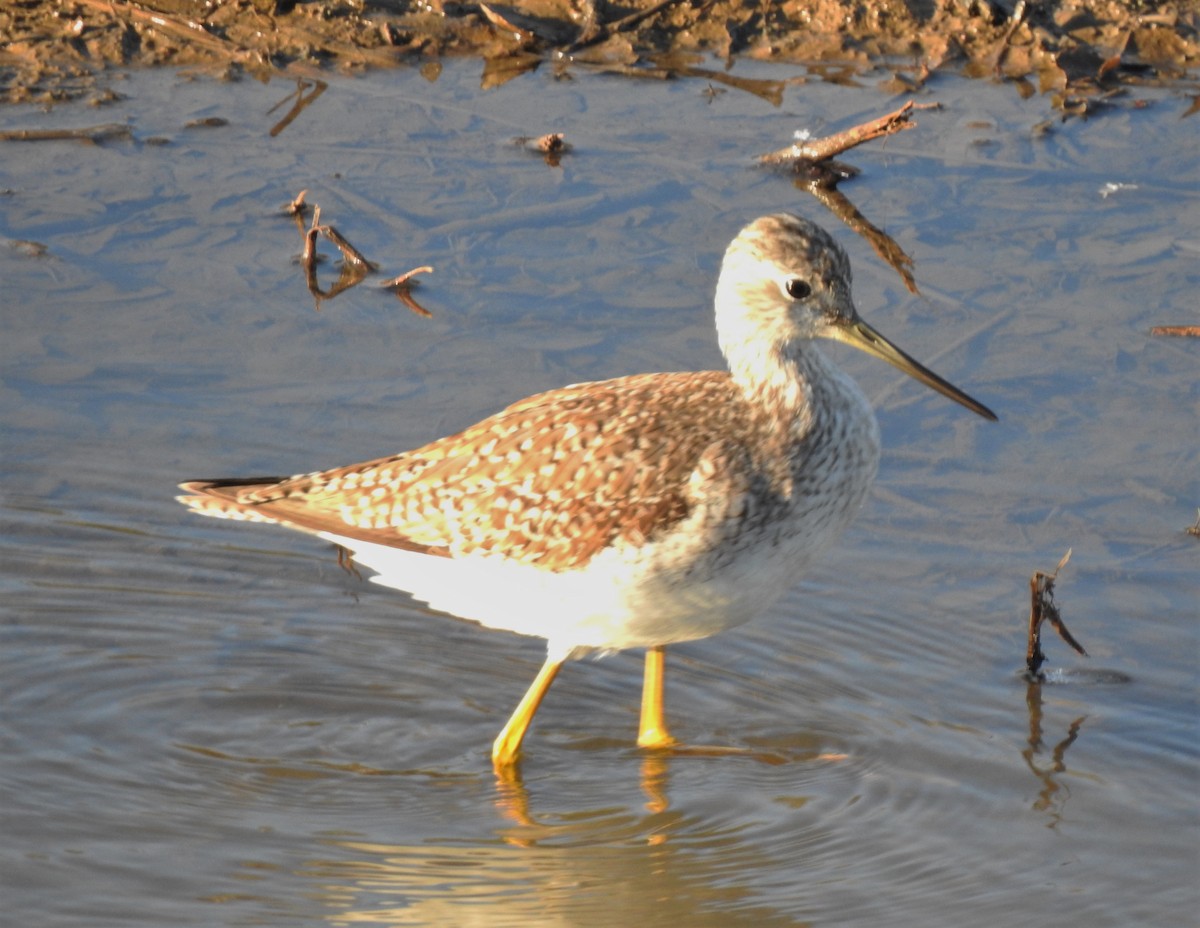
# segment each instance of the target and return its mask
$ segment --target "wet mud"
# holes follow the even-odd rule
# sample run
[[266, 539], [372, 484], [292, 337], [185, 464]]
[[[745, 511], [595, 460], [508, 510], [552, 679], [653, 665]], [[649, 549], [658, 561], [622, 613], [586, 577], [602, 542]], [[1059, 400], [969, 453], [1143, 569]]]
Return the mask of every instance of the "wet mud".
[[895, 91], [916, 89], [939, 68], [1012, 83], [1023, 96], [1043, 92], [1065, 114], [1086, 116], [1135, 85], [1185, 78], [1200, 62], [1200, 11], [1186, 0], [880, 0], [789, 0], [767, 3], [744, 0], [632, 0], [618, 5], [599, 0], [519, 0], [510, 4], [459, 3], [446, 0], [210, 0], [204, 4], [182, 0], [18, 0], [0, 7], [0, 100], [49, 104], [84, 97], [99, 105], [117, 96], [104, 72], [113, 67], [200, 66], [227, 77], [307, 76], [416, 65], [435, 79], [444, 56], [476, 56], [484, 61], [482, 85], [490, 88], [537, 67], [592, 69], [649, 79], [712, 75], [698, 67], [711, 55], [730, 61], [739, 57], [807, 65], [819, 79], [852, 81], [870, 67], [889, 64]]

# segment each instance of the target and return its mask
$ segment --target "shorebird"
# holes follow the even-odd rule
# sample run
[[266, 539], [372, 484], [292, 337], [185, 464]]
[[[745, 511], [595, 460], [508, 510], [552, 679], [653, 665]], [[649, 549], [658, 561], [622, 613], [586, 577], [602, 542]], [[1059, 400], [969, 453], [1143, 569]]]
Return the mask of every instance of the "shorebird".
[[180, 501], [202, 515], [277, 524], [314, 534], [349, 550], [378, 583], [408, 592], [436, 609], [492, 627], [547, 639], [547, 660], [491, 747], [496, 770], [511, 769], [536, 711], [564, 662], [594, 653], [646, 648], [638, 745], [648, 748], [680, 747], [667, 728], [663, 708], [664, 646], [706, 637], [749, 621], [791, 588], [808, 562], [844, 529], [862, 503], [876, 473], [881, 447], [875, 415], [861, 391], [817, 346], [822, 337], [847, 343], [883, 360], [988, 420], [995, 414], [891, 344], [859, 317], [851, 298], [849, 260], [841, 247], [818, 225], [788, 213], [761, 217], [743, 229], [726, 250], [714, 297], [718, 340], [730, 371], [652, 373], [568, 386], [529, 397], [465, 430], [422, 447], [358, 464], [284, 478], [198, 480], [181, 484]]

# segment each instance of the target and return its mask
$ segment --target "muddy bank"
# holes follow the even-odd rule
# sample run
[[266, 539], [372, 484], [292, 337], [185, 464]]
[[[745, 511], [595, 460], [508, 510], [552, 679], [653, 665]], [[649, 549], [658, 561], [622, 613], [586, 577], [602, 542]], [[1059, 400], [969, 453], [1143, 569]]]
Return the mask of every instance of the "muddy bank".
[[588, 68], [658, 79], [687, 74], [699, 53], [729, 59], [739, 56], [811, 66], [828, 79], [847, 79], [884, 61], [892, 69], [897, 89], [917, 86], [938, 69], [1011, 81], [1022, 94], [1046, 93], [1064, 113], [1085, 113], [1129, 85], [1181, 78], [1200, 63], [1200, 15], [1195, 4], [1180, 0], [1065, 0], [1041, 3], [1012, 0], [790, 0], [766, 4], [749, 0], [630, 0], [620, 5], [598, 0], [521, 0], [507, 5], [426, 0], [211, 0], [204, 4], [183, 0], [20, 0], [0, 7], [0, 100], [50, 103], [85, 96], [102, 103], [106, 96], [105, 68], [199, 65], [230, 75], [307, 74], [416, 64], [435, 74], [441, 56], [477, 56], [484, 61], [483, 86], [494, 86], [537, 66]]

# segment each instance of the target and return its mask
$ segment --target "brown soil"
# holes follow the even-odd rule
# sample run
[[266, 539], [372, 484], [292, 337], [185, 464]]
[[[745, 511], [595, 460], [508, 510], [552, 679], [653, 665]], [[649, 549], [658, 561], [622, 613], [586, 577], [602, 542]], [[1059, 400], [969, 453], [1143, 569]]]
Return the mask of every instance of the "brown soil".
[[882, 62], [892, 68], [898, 89], [917, 86], [937, 68], [1012, 81], [1023, 94], [1048, 93], [1056, 106], [1068, 113], [1086, 113], [1130, 84], [1182, 78], [1200, 62], [1200, 5], [1194, 0], [877, 0], [643, 0], [517, 0], [507, 5], [429, 0], [105, 0], [11, 0], [0, 8], [0, 100], [50, 103], [89, 94], [103, 103], [102, 72], [111, 66], [204, 65], [230, 73], [318, 75], [324, 69], [349, 71], [416, 63], [434, 71], [442, 55], [477, 56], [485, 61], [484, 86], [493, 86], [540, 65], [591, 68], [640, 76], [667, 77], [697, 73], [701, 53], [803, 64], [827, 79], [845, 79]]

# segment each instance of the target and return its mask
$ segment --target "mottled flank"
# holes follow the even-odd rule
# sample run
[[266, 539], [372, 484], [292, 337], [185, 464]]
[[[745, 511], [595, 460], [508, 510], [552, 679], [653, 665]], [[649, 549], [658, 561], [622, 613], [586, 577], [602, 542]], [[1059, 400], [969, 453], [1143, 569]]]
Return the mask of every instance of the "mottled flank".
[[599, 551], [616, 544], [637, 546], [668, 531], [687, 514], [692, 502], [689, 480], [706, 451], [716, 468], [724, 469], [725, 459], [759, 443], [738, 431], [739, 441], [725, 441], [738, 422], [753, 420], [728, 373], [706, 372], [646, 375], [561, 388], [524, 400], [464, 431], [415, 450], [356, 465], [274, 481], [190, 483], [181, 487], [193, 497], [182, 499], [202, 514], [278, 522], [310, 531], [332, 532], [354, 539], [451, 556], [488, 552], [556, 571], [583, 567]]
[[[813, 412], [835, 411], [845, 402], [813, 402], [807, 359], [778, 353], [797, 337], [812, 338], [788, 322], [781, 275], [764, 271], [774, 266], [801, 269], [815, 301], [822, 294], [829, 308], [820, 315], [834, 321], [854, 312], [849, 300], [849, 265], [843, 250], [820, 228], [791, 216], [774, 216], [748, 226], [727, 251], [717, 318], [722, 345], [734, 371], [649, 374], [565, 387], [528, 398], [464, 431], [415, 450], [359, 464], [282, 479], [198, 481], [184, 484], [182, 501], [204, 515], [282, 524], [307, 531], [449, 557], [485, 554], [554, 571], [580, 570], [603, 550], [636, 548], [662, 540], [702, 506], [716, 522], [731, 521], [731, 532], [712, 522], [702, 528], [715, 539], [754, 538], [771, 529], [820, 535], [809, 511], [824, 497], [857, 505], [859, 486], [847, 495], [840, 456], [852, 459], [846, 474], [864, 485], [874, 468], [876, 442], [871, 428], [847, 431], [825, 415], [817, 422]], [[808, 523], [791, 525], [798, 512], [808, 512]], [[864, 405], [854, 390], [850, 409]]]

